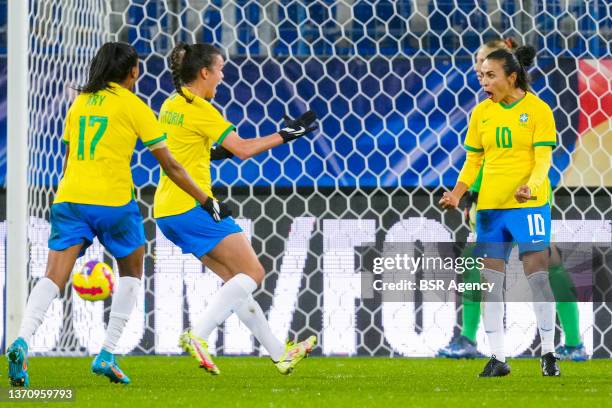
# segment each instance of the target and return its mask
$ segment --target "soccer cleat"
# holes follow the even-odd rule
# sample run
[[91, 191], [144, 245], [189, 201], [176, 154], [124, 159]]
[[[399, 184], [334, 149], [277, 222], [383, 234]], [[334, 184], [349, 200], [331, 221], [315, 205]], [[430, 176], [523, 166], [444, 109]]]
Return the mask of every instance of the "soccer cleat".
[[475, 342], [473, 342], [465, 336], [461, 335], [453, 340], [446, 346], [440, 349], [437, 354], [437, 357], [443, 357], [460, 359], [463, 358], [474, 358], [481, 357], [481, 354], [477, 351], [477, 347]]
[[437, 354], [436, 352], [436, 357], [450, 357], [452, 354], [452, 349], [456, 341], [453, 338], [449, 344], [445, 346], [438, 350]]
[[179, 339], [179, 344], [183, 350], [190, 354], [198, 361], [199, 367], [214, 375], [220, 375], [220, 370], [213, 361], [208, 349], [206, 341], [195, 335], [189, 330], [182, 333]]
[[489, 361], [488, 361], [483, 370], [479, 375], [479, 377], [499, 377], [508, 375], [511, 371], [509, 365], [496, 359], [494, 354]]
[[129, 384], [131, 379], [120, 369], [113, 354], [103, 349], [102, 349], [97, 357], [93, 361], [91, 367], [92, 372], [97, 375], [103, 375], [109, 378], [110, 382], [113, 383]]
[[560, 360], [572, 361], [579, 362], [588, 361], [589, 357], [583, 344], [580, 344], [576, 346], [561, 346], [556, 349], [556, 353], [559, 357]]
[[295, 367], [303, 358], [307, 357], [317, 343], [316, 336], [312, 335], [305, 340], [296, 344], [292, 342], [287, 342], [285, 352], [275, 364], [279, 372], [284, 375], [288, 375], [292, 373]]
[[541, 367], [543, 376], [560, 376], [560, 370], [557, 362], [559, 359], [551, 352], [544, 354], [541, 358]]
[[28, 348], [27, 344], [23, 338], [18, 337], [9, 347], [6, 354], [9, 365], [9, 374], [8, 374], [10, 385], [17, 387], [29, 387], [29, 377], [27, 363], [27, 356]]

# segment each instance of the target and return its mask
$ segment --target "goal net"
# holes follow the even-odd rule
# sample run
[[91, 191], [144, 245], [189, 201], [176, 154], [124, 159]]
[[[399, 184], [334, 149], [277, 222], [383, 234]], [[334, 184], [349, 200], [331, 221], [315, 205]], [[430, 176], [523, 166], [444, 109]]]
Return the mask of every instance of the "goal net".
[[[409, 302], [390, 302], [362, 293], [362, 249], [385, 248], [385, 243], [420, 242], [425, 253], [436, 249], [426, 243], [466, 242], [469, 232], [459, 211], [445, 213], [436, 205], [443, 191], [454, 185], [465, 156], [462, 146], [470, 112], [482, 97], [472, 66], [474, 53], [483, 42], [501, 35], [538, 48], [536, 66], [531, 70], [533, 90], [554, 109], [559, 145], [555, 150], [550, 178], [554, 187], [553, 236], [557, 242], [611, 242], [612, 162], [610, 26], [605, 1], [438, 1], [148, 0], [29, 0], [29, 163], [29, 289], [45, 272], [49, 231], [49, 211], [61, 172], [63, 156], [60, 139], [65, 113], [75, 94], [72, 87], [85, 83], [88, 64], [98, 47], [107, 40], [132, 43], [140, 55], [141, 75], [135, 90], [156, 112], [173, 89], [166, 59], [176, 42], [212, 42], [226, 54], [225, 77], [213, 102], [243, 137], [271, 134], [280, 128], [284, 112], [293, 117], [311, 107], [320, 117], [319, 132], [243, 162], [233, 159], [212, 164], [214, 192], [236, 209], [237, 220], [247, 233], [268, 275], [256, 295], [276, 335], [283, 340], [317, 334], [321, 345], [316, 352], [325, 355], [431, 356], [457, 334], [461, 323], [461, 295], [454, 294], [443, 302], [421, 297]], [[137, 200], [144, 216], [147, 237], [144, 282], [137, 304], [118, 347], [121, 353], [179, 354], [178, 334], [197, 319], [221, 281], [194, 258], [183, 254], [155, 227], [151, 204], [160, 169], [150, 153], [139, 144], [132, 165]], [[79, 355], [95, 353], [100, 349], [111, 302], [84, 302], [69, 287], [56, 299], [31, 344], [31, 351], [46, 355]], [[582, 335], [589, 355], [612, 357], [610, 270], [604, 262], [594, 278], [599, 279], [590, 302], [579, 302]], [[540, 349], [534, 315], [528, 302], [508, 302], [506, 309], [508, 355], [536, 355]], [[266, 353], [234, 315], [210, 339], [216, 353], [254, 355]], [[113, 261], [96, 241], [75, 268], [92, 259]], [[508, 271], [523, 272], [514, 253]], [[478, 335], [480, 350], [488, 352], [482, 328]]]

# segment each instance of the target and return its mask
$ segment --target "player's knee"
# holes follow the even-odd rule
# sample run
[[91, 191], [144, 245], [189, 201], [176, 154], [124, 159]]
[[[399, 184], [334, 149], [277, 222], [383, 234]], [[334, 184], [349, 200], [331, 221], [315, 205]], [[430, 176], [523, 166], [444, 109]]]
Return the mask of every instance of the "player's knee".
[[482, 261], [482, 262], [484, 269], [490, 269], [496, 271], [503, 272], [501, 273], [505, 272], [505, 262], [503, 259], [485, 258]]
[[123, 259], [122, 262], [118, 262], [119, 270], [119, 277], [131, 277], [141, 279], [143, 274], [143, 266], [141, 262], [127, 262]]
[[117, 262], [119, 269], [119, 275], [122, 277], [131, 277], [141, 279], [143, 274], [143, 268], [144, 246], [141, 246], [128, 255], [121, 258], [117, 258]]
[[142, 278], [143, 272], [142, 268], [136, 268], [121, 268], [119, 269], [119, 273], [120, 277], [131, 277], [135, 278], [140, 279]]
[[61, 277], [55, 274], [49, 273], [47, 273], [46, 277], [54, 283], [56, 284], [60, 291], [61, 292], [63, 292], [68, 279], [64, 279]]
[[265, 275], [265, 271], [263, 267], [260, 262], [255, 262], [249, 271], [249, 276], [255, 280], [258, 286], [262, 284]]
[[549, 263], [549, 267], [551, 267], [558, 266], [562, 264], [561, 255], [561, 250], [554, 245], [551, 245], [549, 249], [549, 257], [548, 261]]
[[539, 251], [535, 252], [529, 252], [523, 255], [522, 258], [524, 270], [526, 274], [529, 274], [541, 271], [547, 270], [549, 265], [548, 258], [548, 251]]

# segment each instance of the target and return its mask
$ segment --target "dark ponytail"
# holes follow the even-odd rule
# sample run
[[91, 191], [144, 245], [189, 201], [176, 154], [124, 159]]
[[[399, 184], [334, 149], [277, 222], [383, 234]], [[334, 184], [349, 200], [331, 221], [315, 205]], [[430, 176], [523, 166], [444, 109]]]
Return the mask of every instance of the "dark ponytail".
[[508, 76], [515, 72], [517, 73], [517, 77], [515, 86], [525, 91], [529, 91], [529, 77], [527, 73], [527, 68], [533, 64], [536, 54], [535, 49], [531, 46], [522, 46], [517, 48], [514, 53], [508, 51], [504, 49], [494, 51], [487, 56], [486, 60], [493, 60], [502, 61], [505, 74]]
[[212, 69], [216, 55], [222, 56], [221, 52], [216, 48], [210, 44], [205, 43], [201, 43], [190, 45], [181, 42], [174, 47], [168, 59], [168, 63], [172, 72], [172, 80], [177, 93], [183, 97], [191, 104], [192, 100], [185, 96], [182, 90], [182, 86], [191, 82], [196, 79], [198, 74], [202, 68]]
[[136, 50], [129, 44], [118, 42], [106, 42], [98, 51], [90, 63], [88, 82], [83, 86], [75, 89], [81, 93], [94, 93], [109, 87], [109, 82], [122, 82], [128, 77], [130, 70], [138, 64], [138, 56]]
[[536, 53], [535, 49], [531, 46], [524, 46], [516, 49], [515, 55], [521, 65], [526, 68], [532, 65], [535, 59]]

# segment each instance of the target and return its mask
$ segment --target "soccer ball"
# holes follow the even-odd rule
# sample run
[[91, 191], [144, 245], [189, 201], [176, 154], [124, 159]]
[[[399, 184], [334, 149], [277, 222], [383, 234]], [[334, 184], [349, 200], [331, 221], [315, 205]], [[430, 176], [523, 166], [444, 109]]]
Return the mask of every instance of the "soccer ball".
[[112, 295], [115, 284], [115, 277], [111, 267], [103, 262], [93, 260], [88, 262], [78, 271], [74, 273], [72, 283], [74, 291], [84, 300], [95, 301], [103, 300]]

